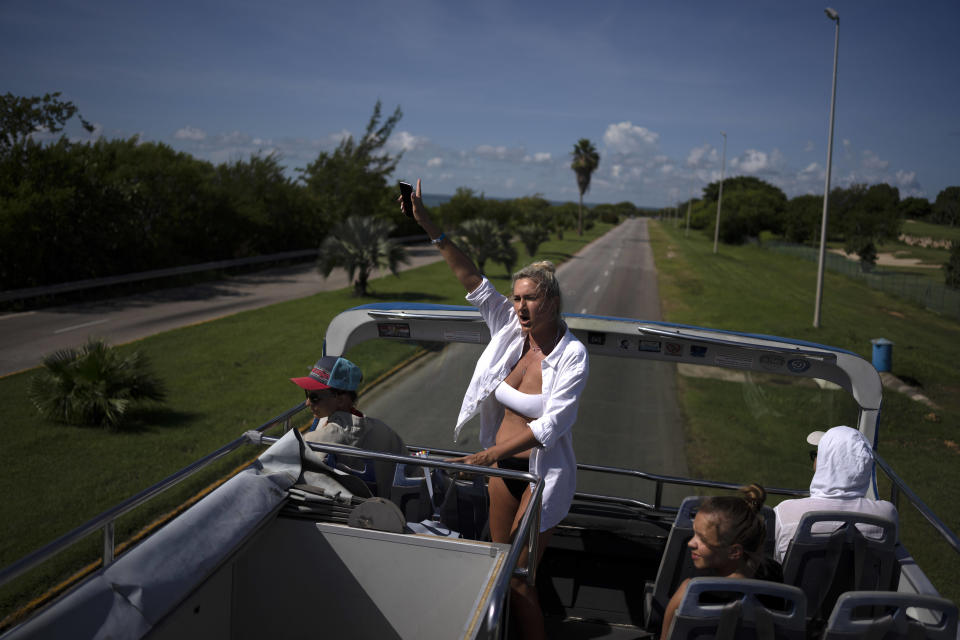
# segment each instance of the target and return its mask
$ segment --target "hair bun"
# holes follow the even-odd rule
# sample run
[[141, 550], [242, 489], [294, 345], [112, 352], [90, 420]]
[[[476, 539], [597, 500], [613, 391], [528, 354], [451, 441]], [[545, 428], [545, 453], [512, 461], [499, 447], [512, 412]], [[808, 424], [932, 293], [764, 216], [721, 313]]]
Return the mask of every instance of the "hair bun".
[[541, 260], [543, 261], [533, 262], [530, 266], [552, 273], [556, 273], [556, 266], [551, 261], [547, 260]]
[[766, 491], [759, 485], [754, 483], [750, 485], [742, 487], [739, 490], [742, 498], [756, 511], [760, 511], [766, 499]]

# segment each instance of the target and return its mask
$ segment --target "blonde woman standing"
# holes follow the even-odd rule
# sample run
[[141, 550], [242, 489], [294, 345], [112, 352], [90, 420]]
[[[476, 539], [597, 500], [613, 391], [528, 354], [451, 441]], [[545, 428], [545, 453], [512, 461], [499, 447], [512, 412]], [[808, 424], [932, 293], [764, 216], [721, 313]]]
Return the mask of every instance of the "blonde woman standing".
[[[480, 438], [483, 451], [451, 461], [527, 471], [543, 477], [544, 486], [538, 547], [541, 554], [554, 527], [567, 515], [576, 487], [576, 464], [571, 436], [580, 397], [588, 375], [588, 357], [585, 347], [574, 337], [561, 318], [562, 298], [552, 262], [534, 263], [514, 274], [511, 298], [501, 295], [463, 252], [434, 224], [422, 203], [420, 180], [412, 197], [412, 215], [438, 249], [467, 293], [466, 300], [478, 308], [491, 333], [491, 341], [480, 356], [463, 401], [455, 430], [455, 439], [466, 422], [479, 413], [481, 417]], [[489, 481], [491, 538], [496, 542], [511, 542], [531, 495], [531, 484], [491, 477]], [[535, 589], [521, 579], [512, 579], [511, 609], [526, 638], [544, 638], [543, 617]], [[526, 562], [526, 548], [520, 563]]]

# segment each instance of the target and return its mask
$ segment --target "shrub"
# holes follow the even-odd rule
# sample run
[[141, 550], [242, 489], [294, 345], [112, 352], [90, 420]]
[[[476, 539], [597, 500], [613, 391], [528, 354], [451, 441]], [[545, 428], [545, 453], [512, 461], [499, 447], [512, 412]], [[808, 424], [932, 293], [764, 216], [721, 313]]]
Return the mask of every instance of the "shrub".
[[147, 358], [140, 352], [135, 352], [126, 357], [100, 339], [92, 338], [81, 348], [60, 350], [43, 358], [43, 369], [32, 379], [29, 391], [30, 398], [42, 415], [54, 421], [86, 426], [99, 426], [114, 429], [121, 429], [134, 402], [145, 400], [162, 401], [165, 396], [163, 385], [151, 372]]
[[954, 289], [960, 289], [960, 242], [954, 241], [951, 246], [949, 261], [944, 265], [945, 275], [945, 281], [947, 286]]

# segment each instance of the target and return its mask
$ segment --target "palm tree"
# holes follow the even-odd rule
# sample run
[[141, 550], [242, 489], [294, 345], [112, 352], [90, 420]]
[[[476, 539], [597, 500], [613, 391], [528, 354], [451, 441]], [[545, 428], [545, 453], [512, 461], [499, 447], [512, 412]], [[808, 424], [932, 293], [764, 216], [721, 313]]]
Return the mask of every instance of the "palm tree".
[[43, 368], [32, 380], [28, 393], [33, 403], [44, 416], [51, 420], [73, 424], [119, 428], [133, 403], [142, 400], [162, 401], [165, 395], [162, 382], [152, 375], [147, 357], [138, 351], [124, 357], [100, 339], [90, 338], [86, 344], [78, 349], [64, 349], [47, 356], [43, 361]]
[[542, 243], [546, 242], [549, 238], [549, 231], [547, 227], [542, 224], [533, 223], [521, 226], [517, 229], [517, 233], [529, 256], [532, 258], [539, 248]]
[[572, 154], [573, 160], [571, 166], [576, 175], [579, 192], [578, 229], [578, 236], [583, 234], [583, 195], [589, 188], [592, 173], [598, 168], [600, 158], [596, 148], [590, 140], [582, 138], [575, 145]]
[[510, 273], [517, 260], [517, 254], [510, 241], [511, 237], [509, 232], [500, 228], [496, 221], [485, 218], [475, 218], [462, 223], [453, 236], [457, 244], [477, 266], [480, 271], [484, 272], [484, 266], [487, 260], [492, 260], [502, 263]]
[[327, 238], [321, 244], [317, 263], [318, 271], [326, 278], [336, 266], [344, 268], [354, 286], [354, 296], [367, 296], [367, 285], [370, 274], [377, 268], [387, 268], [397, 276], [399, 263], [409, 263], [409, 258], [405, 249], [388, 236], [396, 226], [386, 219], [369, 216], [351, 216], [335, 227]]

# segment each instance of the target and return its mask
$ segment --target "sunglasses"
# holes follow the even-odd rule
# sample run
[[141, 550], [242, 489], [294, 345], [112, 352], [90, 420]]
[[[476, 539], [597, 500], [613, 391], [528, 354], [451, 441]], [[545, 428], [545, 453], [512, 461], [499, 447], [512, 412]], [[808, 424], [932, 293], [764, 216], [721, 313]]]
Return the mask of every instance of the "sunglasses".
[[321, 401], [333, 395], [333, 392], [328, 389], [327, 390], [317, 391], [305, 391], [305, 398], [311, 402], [316, 403]]
[[816, 461], [818, 452], [816, 451], [818, 450], [810, 450], [809, 452], [809, 456], [811, 461]]

